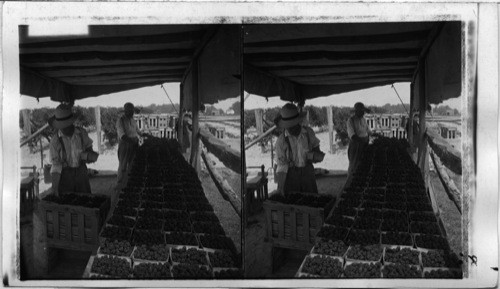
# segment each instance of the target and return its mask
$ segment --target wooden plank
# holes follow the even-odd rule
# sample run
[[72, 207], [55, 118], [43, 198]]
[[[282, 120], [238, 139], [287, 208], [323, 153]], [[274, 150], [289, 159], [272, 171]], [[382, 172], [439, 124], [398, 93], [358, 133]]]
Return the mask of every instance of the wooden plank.
[[184, 46], [194, 46], [206, 31], [204, 30], [195, 30], [176, 33], [166, 33], [162, 34], [146, 35], [106, 37], [83, 38], [51, 41], [28, 43], [23, 43], [19, 45], [20, 54], [35, 53], [57, 53], [82, 52], [91, 50], [96, 51], [122, 51], [149, 50], [153, 47], [160, 45], [182, 44]]
[[36, 137], [41, 133], [47, 128], [49, 127], [49, 124], [47, 123], [25, 140], [21, 142], [20, 147], [24, 146], [26, 144]]
[[293, 241], [297, 241], [297, 227], [296, 229], [297, 223], [297, 217], [296, 210], [292, 208], [290, 211], [290, 218], [291, 230], [291, 240]]
[[455, 173], [461, 175], [462, 173], [462, 161], [461, 154], [458, 150], [454, 148], [448, 143], [438, 134], [431, 130], [427, 130], [428, 141], [429, 145], [439, 158], [446, 167]]
[[214, 137], [211, 133], [204, 129], [199, 129], [199, 135], [204, 145], [210, 153], [214, 154], [226, 167], [239, 174], [241, 174], [241, 153], [233, 149], [227, 144], [220, 140]]
[[309, 242], [310, 238], [310, 232], [309, 221], [311, 217], [311, 215], [307, 212], [303, 212], [303, 222], [304, 234], [305, 242]]
[[238, 196], [227, 182], [215, 169], [212, 165], [212, 161], [211, 161], [209, 156], [202, 150], [201, 156], [214, 183], [225, 200], [229, 202], [235, 211], [238, 216], [241, 217], [241, 213], [242, 209], [240, 196]]
[[446, 172], [446, 171], [439, 159], [433, 151], [431, 151], [430, 156], [437, 174], [444, 188], [444, 189], [448, 196], [453, 202], [457, 208], [462, 215], [461, 200], [461, 193], [456, 186], [453, 181]]
[[376, 59], [379, 60], [401, 58], [411, 58], [418, 59], [418, 55], [420, 54], [420, 49], [393, 49], [391, 50], [356, 51], [334, 51], [336, 52], [328, 51], [306, 51], [294, 53], [295, 52], [279, 53], [263, 53], [245, 54], [245, 59], [248, 63], [271, 62], [289, 62], [317, 60], [370, 60]]
[[411, 75], [402, 76], [396, 75], [392, 76], [388, 75], [389, 76], [383, 76], [360, 78], [346, 79], [342, 80], [334, 79], [322, 78], [314, 79], [312, 78], [307, 80], [303, 79], [295, 79], [293, 80], [301, 84], [312, 85], [328, 85], [332, 86], [337, 85], [349, 85], [364, 84], [376, 86], [378, 82], [379, 83], [392, 83], [400, 81], [411, 81]]
[[[424, 158], [425, 160], [426, 155], [424, 151], [428, 143], [425, 141], [426, 125], [426, 111], [427, 107], [425, 83], [425, 73], [419, 73], [419, 99], [418, 110], [419, 108], [419, 159]], [[425, 62], [422, 62], [419, 67], [419, 70], [423, 72], [425, 71]], [[425, 173], [423, 164], [421, 161], [420, 169], [422, 174]]]
[[59, 211], [55, 210], [52, 210], [53, 217], [54, 231], [54, 235], [53, 239], [57, 240], [60, 239], [59, 220]]
[[284, 239], [284, 225], [285, 227], [284, 220], [284, 214], [285, 210], [281, 210], [277, 212], [278, 216], [278, 232], [279, 230], [278, 238], [280, 239]]
[[88, 62], [95, 60], [110, 61], [138, 61], [161, 59], [165, 58], [170, 59], [176, 59], [176, 62], [189, 59], [193, 56], [194, 49], [168, 49], [166, 50], [144, 51], [108, 52], [100, 51], [86, 51], [75, 53], [44, 53], [24, 54], [20, 55], [20, 64], [31, 66], [42, 66], [58, 64], [62, 64], [66, 65], [73, 63], [87, 62], [87, 65], [92, 65]]
[[282, 66], [275, 66], [267, 68], [268, 72], [281, 77], [286, 76], [301, 75], [318, 74], [337, 73], [348, 72], [375, 71], [383, 69], [386, 70], [412, 69], [416, 69], [417, 65], [417, 61], [410, 61], [410, 62], [382, 63], [373, 64], [359, 63], [355, 63], [339, 65], [324, 64], [311, 66], [312, 65], [297, 65], [297, 64]]
[[78, 222], [80, 239], [79, 242], [83, 244], [84, 242], [85, 244], [85, 227], [84, 222], [85, 216], [83, 214], [79, 214], [78, 217]]
[[182, 153], [186, 152], [185, 151], [185, 145], [183, 140], [184, 136], [184, 106], [185, 105], [184, 84], [183, 82], [180, 83], [179, 94], [180, 94], [179, 99], [179, 113], [177, 123], [178, 127], [177, 128], [177, 139]]
[[66, 76], [74, 76], [93, 75], [107, 73], [141, 72], [154, 71], [160, 70], [166, 72], [173, 70], [175, 71], [180, 70], [184, 70], [189, 64], [189, 62], [175, 62], [166, 64], [162, 63], [143, 63], [119, 65], [97, 66], [91, 66], [85, 65], [74, 67], [76, 66], [65, 66], [43, 67], [36, 68], [38, 72], [48, 77], [54, 78]]
[[66, 240], [70, 242], [72, 241], [72, 231], [71, 216], [71, 212], [67, 211], [65, 214], [66, 232]]
[[102, 140], [101, 131], [101, 119], [100, 106], [96, 106], [95, 109], [95, 119], [96, 123], [97, 141], [97, 149], [100, 154], [102, 153], [101, 140]]
[[78, 75], [64, 76], [58, 77], [59, 80], [64, 81], [69, 83], [90, 82], [95, 81], [114, 80], [134, 78], [139, 78], [147, 76], [152, 76], [175, 77], [179, 78], [182, 77], [183, 69], [178, 69], [174, 70], [161, 70], [139, 71], [135, 71], [115, 73], [102, 73], [90, 75]]
[[[109, 85], [132, 84], [137, 84], [146, 83], [144, 84], [154, 83], [161, 84], [167, 82], [178, 82], [180, 79], [180, 77], [172, 76], [167, 77], [160, 75], [148, 75], [150, 76], [125, 78], [113, 80], [105, 80], [107, 79], [88, 81], [77, 81], [79, 82], [72, 81], [68, 83], [74, 85], [79, 85], [84, 87], [87, 85], [103, 85], [101, 86]], [[149, 85], [144, 85], [147, 86]]]
[[269, 129], [263, 134], [258, 137], [250, 143], [247, 146], [246, 144], [245, 150], [247, 150], [251, 147], [257, 143], [261, 140], [269, 135], [277, 128], [275, 124], [274, 126]]
[[399, 69], [389, 70], [379, 69], [381, 70], [363, 71], [344, 72], [332, 73], [311, 73], [299, 75], [294, 75], [286, 77], [291, 80], [298, 79], [317, 79], [315, 78], [324, 79], [350, 79], [374, 77], [391, 76], [396, 76], [400, 75], [405, 76], [412, 75], [414, 69]]
[[279, 40], [256, 42], [246, 42], [244, 46], [245, 48], [245, 52], [246, 54], [249, 48], [256, 48], [260, 47], [264, 48], [271, 47], [281, 47], [317, 45], [358, 45], [381, 44], [412, 42], [418, 40], [425, 40], [430, 30], [421, 30], [419, 31], [415, 31], [396, 33], [389, 33], [379, 34], [344, 36], [325, 37], [303, 38], [299, 39]]

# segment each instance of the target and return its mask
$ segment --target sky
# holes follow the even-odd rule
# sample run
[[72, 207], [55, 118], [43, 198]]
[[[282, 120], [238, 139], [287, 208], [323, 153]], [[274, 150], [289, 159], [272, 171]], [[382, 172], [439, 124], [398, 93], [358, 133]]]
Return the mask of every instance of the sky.
[[[366, 105], [382, 106], [388, 103], [391, 104], [400, 104], [401, 102], [393, 88], [389, 85], [383, 86], [334, 95], [307, 100], [305, 105], [324, 106], [347, 106], [352, 107], [357, 102], [362, 102]], [[250, 95], [244, 104], [244, 109], [266, 108], [271, 107], [282, 106], [286, 103], [278, 98], [280, 97], [272, 97], [267, 100], [263, 97], [255, 95]], [[406, 104], [410, 104], [410, 82], [393, 84], [402, 100]], [[457, 98], [443, 102], [442, 105], [448, 105], [452, 108], [460, 109], [461, 105], [461, 98]]]
[[[159, 86], [148, 87], [96, 97], [93, 97], [75, 101], [75, 105], [87, 107], [103, 106], [122, 107], [124, 103], [131, 102], [138, 106], [147, 106], [151, 104], [169, 104], [170, 102], [164, 90]], [[324, 97], [321, 97], [306, 101], [306, 105], [323, 106], [352, 106], [358, 101], [362, 102], [366, 105], [371, 105], [382, 106], [387, 103], [392, 104], [399, 104], [400, 100], [392, 87], [389, 85]], [[263, 97], [252, 95], [244, 103], [245, 109], [265, 108], [272, 107], [283, 106], [285, 102], [276, 97], [272, 97], [267, 100]], [[55, 107], [60, 103], [51, 101], [50, 98], [41, 98], [39, 102], [34, 98], [26, 96], [21, 96], [21, 108], [27, 108], [31, 109], [43, 107]], [[409, 105], [410, 99], [410, 83], [398, 83], [394, 85], [404, 103]], [[179, 83], [166, 83], [164, 87], [171, 99], [173, 103], [179, 104]], [[226, 110], [239, 98], [232, 98], [213, 104], [217, 108]], [[456, 98], [444, 102], [443, 104], [460, 110], [461, 106], [461, 98]]]

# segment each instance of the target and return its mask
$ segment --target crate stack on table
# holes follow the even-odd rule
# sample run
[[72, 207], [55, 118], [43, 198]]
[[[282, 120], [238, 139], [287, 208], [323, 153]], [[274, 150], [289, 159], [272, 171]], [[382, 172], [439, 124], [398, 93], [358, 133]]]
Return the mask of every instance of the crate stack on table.
[[59, 196], [51, 194], [43, 198], [38, 207], [43, 223], [43, 230], [46, 243], [48, 247], [63, 249], [91, 251], [95, 250], [99, 244], [99, 232], [103, 225], [110, 206], [110, 198], [103, 195], [95, 195], [72, 193], [64, 193]]
[[101, 244], [91, 266], [90, 277], [96, 278], [185, 279], [238, 278], [242, 276], [240, 263], [234, 243], [226, 235], [205, 194], [195, 171], [175, 148], [174, 140], [155, 139], [147, 142], [139, 148], [133, 163], [126, 188], [120, 194], [116, 208], [101, 232]]
[[368, 147], [336, 206], [317, 235], [317, 242], [300, 267], [296, 277], [363, 278], [462, 278], [461, 262], [451, 250], [434, 212], [421, 175], [419, 170], [406, 152], [404, 143], [400, 140], [388, 139], [381, 139]]
[[278, 194], [273, 195], [263, 203], [266, 214], [267, 237], [274, 242], [272, 246], [293, 249], [310, 250], [314, 244], [316, 239], [316, 235], [321, 228], [325, 219], [335, 204], [335, 198], [332, 196], [292, 192], [288, 192], [285, 196]]

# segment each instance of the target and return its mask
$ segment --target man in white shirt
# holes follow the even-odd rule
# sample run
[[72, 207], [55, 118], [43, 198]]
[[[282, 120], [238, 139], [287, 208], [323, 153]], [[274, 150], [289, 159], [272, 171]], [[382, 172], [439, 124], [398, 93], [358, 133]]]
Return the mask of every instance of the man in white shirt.
[[124, 177], [130, 169], [132, 160], [139, 145], [139, 136], [142, 135], [133, 116], [135, 111], [134, 104], [127, 102], [124, 106], [124, 115], [118, 118], [116, 125], [119, 140], [118, 153], [119, 165], [118, 170], [117, 187], [122, 189], [125, 185]]
[[354, 115], [349, 118], [347, 124], [347, 131], [350, 142], [349, 143], [348, 153], [349, 165], [348, 172], [350, 176], [358, 164], [360, 160], [364, 150], [368, 145], [369, 141], [369, 137], [372, 133], [364, 117], [365, 112], [370, 112], [370, 110], [365, 107], [363, 103], [357, 102], [354, 106]]
[[73, 114], [71, 107], [65, 104], [61, 104], [56, 108], [54, 116], [49, 119], [50, 125], [56, 129], [56, 133], [52, 138], [50, 144], [50, 156], [52, 165], [51, 169], [52, 183], [52, 191], [57, 196], [64, 193], [91, 193], [91, 189], [87, 169], [86, 163], [96, 162], [98, 155], [92, 148], [92, 141], [89, 137], [85, 129], [73, 126], [77, 116]]
[[313, 162], [321, 162], [324, 155], [319, 148], [320, 142], [311, 127], [301, 125], [305, 115], [305, 112], [299, 113], [298, 109], [293, 103], [288, 103], [281, 109], [280, 114], [275, 121], [278, 127], [283, 130], [276, 143], [277, 165], [278, 191], [283, 194], [291, 192], [318, 193], [314, 171]]

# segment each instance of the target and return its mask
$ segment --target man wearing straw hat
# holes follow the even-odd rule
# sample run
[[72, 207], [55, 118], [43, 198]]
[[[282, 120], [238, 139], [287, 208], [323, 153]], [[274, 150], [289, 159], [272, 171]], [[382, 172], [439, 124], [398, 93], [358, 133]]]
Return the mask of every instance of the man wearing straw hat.
[[90, 185], [86, 163], [96, 162], [98, 155], [92, 148], [92, 141], [89, 137], [86, 131], [82, 128], [73, 125], [77, 117], [73, 113], [70, 105], [62, 104], [56, 108], [54, 116], [49, 119], [51, 126], [57, 130], [50, 143], [50, 156], [52, 163], [51, 173], [53, 186], [52, 187], [54, 195], [70, 192], [75, 193], [91, 193]]
[[369, 128], [365, 118], [364, 117], [365, 112], [369, 113], [371, 111], [365, 107], [363, 103], [357, 102], [354, 106], [354, 115], [349, 118], [347, 124], [347, 131], [349, 139], [348, 155], [349, 163], [348, 173], [351, 175], [358, 164], [361, 158], [362, 154], [364, 150], [368, 145], [369, 141], [369, 137], [372, 133]]
[[314, 131], [309, 126], [303, 126], [302, 122], [306, 114], [305, 112], [299, 112], [298, 107], [291, 103], [288, 103], [282, 107], [279, 115], [275, 121], [278, 127], [283, 130], [276, 143], [277, 165], [278, 191], [283, 194], [291, 192], [318, 193], [314, 170], [312, 163], [321, 162], [325, 154], [321, 152], [319, 146], [320, 141], [315, 135]]

